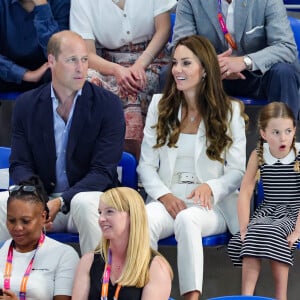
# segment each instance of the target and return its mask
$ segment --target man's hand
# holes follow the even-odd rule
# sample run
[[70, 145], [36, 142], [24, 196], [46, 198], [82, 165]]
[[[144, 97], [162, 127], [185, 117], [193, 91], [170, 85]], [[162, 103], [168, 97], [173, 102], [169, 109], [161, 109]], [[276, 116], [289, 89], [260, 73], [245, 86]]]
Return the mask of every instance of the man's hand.
[[37, 69], [33, 71], [27, 70], [29, 71], [26, 71], [23, 77], [23, 81], [30, 82], [36, 82], [40, 81], [42, 77], [49, 67], [48, 62], [47, 62], [42, 65], [42, 66]]
[[246, 69], [245, 62], [244, 64], [243, 56], [231, 56], [232, 54], [232, 50], [230, 47], [229, 49], [222, 53], [218, 55], [219, 67], [220, 67], [221, 77], [223, 79], [228, 79], [232, 80], [241, 79], [246, 79], [246, 78], [241, 72]]
[[47, 220], [46, 221], [45, 226], [47, 231], [51, 231], [52, 229], [52, 225], [55, 218], [58, 212], [60, 211], [61, 207], [61, 202], [60, 198], [56, 198], [49, 200], [47, 203], [47, 205], [49, 209], [49, 216]]

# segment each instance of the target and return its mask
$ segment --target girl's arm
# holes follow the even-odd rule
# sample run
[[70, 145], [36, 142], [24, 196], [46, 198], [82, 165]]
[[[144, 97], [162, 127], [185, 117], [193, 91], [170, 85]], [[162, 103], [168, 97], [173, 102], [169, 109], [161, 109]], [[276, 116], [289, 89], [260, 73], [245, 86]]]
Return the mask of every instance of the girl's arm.
[[149, 281], [143, 289], [141, 300], [154, 300], [152, 299], [168, 300], [171, 292], [171, 284], [172, 278], [170, 268], [165, 260], [157, 254], [152, 260], [149, 272]]
[[238, 201], [238, 216], [240, 228], [241, 238], [243, 240], [247, 231], [247, 227], [249, 223], [250, 213], [250, 204], [256, 182], [256, 175], [258, 167], [258, 162], [256, 150], [251, 153], [248, 163], [246, 171], [241, 184]]
[[87, 300], [88, 298], [90, 287], [90, 278], [89, 274], [90, 270], [94, 257], [94, 253], [85, 253], [81, 258], [77, 268], [75, 277], [74, 282], [72, 294], [72, 300]]

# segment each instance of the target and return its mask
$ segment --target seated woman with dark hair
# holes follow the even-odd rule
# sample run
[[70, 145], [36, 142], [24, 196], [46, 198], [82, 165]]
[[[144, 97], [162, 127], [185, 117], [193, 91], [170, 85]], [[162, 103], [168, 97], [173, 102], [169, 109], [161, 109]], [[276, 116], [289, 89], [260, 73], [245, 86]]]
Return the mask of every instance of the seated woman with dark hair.
[[75, 250], [70, 246], [58, 242], [45, 236], [43, 229], [45, 223], [48, 217], [47, 196], [42, 185], [37, 177], [32, 177], [27, 181], [21, 182], [20, 185], [14, 185], [9, 187], [9, 197], [7, 203], [7, 228], [12, 238], [6, 241], [0, 250], [0, 278], [5, 278], [0, 286], [3, 287], [3, 294], [11, 299], [21, 299], [66, 300], [71, 299], [71, 293], [75, 271], [79, 258]]

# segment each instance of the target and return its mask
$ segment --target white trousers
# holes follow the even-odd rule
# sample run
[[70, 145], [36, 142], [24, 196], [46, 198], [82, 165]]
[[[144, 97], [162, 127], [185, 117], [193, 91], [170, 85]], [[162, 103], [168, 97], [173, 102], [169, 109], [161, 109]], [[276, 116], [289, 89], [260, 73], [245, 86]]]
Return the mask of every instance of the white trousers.
[[[70, 208], [70, 212], [66, 215], [60, 212], [57, 215], [53, 223], [53, 232], [78, 232], [79, 236], [81, 253], [83, 254], [90, 251], [93, 251], [98, 244], [102, 234], [98, 222], [98, 209], [100, 196], [103, 192], [97, 192], [82, 192], [75, 195], [72, 199]], [[10, 238], [10, 236], [6, 227], [7, 206], [8, 192], [0, 192], [0, 241]]]
[[203, 254], [202, 237], [225, 232], [227, 228], [224, 218], [218, 210], [207, 210], [197, 205], [188, 206], [188, 208], [180, 212], [174, 220], [167, 211], [162, 203], [158, 201], [153, 201], [146, 205], [150, 230], [151, 246], [157, 250], [159, 240], [174, 234], [177, 241], [177, 258], [179, 281], [180, 291], [181, 295], [196, 290], [202, 292], [203, 276]]

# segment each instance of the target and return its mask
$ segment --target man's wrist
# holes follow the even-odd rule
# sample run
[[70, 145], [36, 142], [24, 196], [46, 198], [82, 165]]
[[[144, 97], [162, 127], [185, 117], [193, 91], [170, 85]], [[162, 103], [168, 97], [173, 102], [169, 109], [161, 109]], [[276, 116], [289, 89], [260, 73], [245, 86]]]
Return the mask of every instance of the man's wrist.
[[253, 68], [253, 63], [252, 59], [248, 56], [244, 56], [243, 59], [244, 65], [245, 63], [246, 70], [251, 71]]
[[67, 206], [65, 204], [63, 197], [59, 196], [61, 197], [58, 197], [60, 201], [60, 211], [64, 213], [65, 215], [68, 211]]

